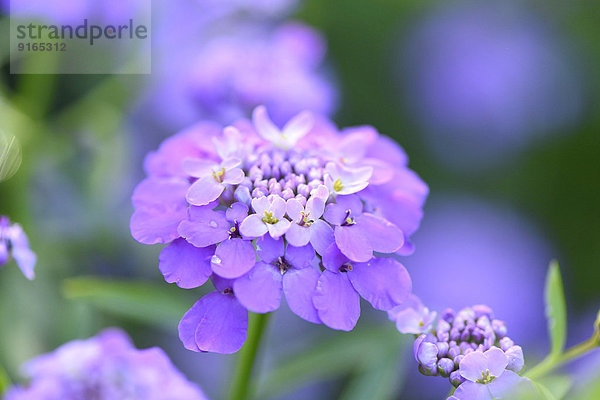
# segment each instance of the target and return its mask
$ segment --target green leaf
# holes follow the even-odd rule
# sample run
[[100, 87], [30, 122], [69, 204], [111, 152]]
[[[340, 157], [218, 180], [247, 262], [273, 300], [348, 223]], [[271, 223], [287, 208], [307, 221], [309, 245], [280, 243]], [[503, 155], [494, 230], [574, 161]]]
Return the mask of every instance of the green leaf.
[[566, 338], [566, 306], [563, 285], [558, 262], [554, 260], [550, 263], [547, 275], [544, 296], [545, 294], [546, 315], [548, 323], [548, 327], [551, 346], [550, 355], [552, 357], [559, 355], [564, 350]]
[[342, 394], [339, 398], [341, 400], [360, 400], [364, 399], [377, 400], [387, 400], [392, 399], [399, 388], [401, 381], [401, 374], [399, 370], [401, 352], [400, 349], [400, 339], [396, 344], [395, 348], [387, 348], [381, 347], [380, 355], [362, 371], [361, 371], [346, 385]]
[[[396, 352], [399, 345], [405, 338], [394, 329], [387, 327], [382, 329], [358, 331], [350, 333], [335, 333], [331, 339], [318, 341], [320, 343], [311, 349], [303, 349], [296, 354], [286, 356], [284, 360], [278, 363], [271, 369], [270, 373], [258, 386], [258, 390], [253, 391], [256, 395], [256, 399], [264, 399], [285, 393], [314, 381], [320, 382], [358, 373], [358, 386], [368, 385], [372, 386], [375, 378], [371, 376], [375, 373], [373, 368], [380, 359], [381, 354]], [[385, 380], [392, 379], [387, 376]], [[382, 373], [381, 368], [377, 372]], [[360, 372], [365, 374], [361, 377]], [[388, 397], [378, 397], [383, 399]]]
[[[538, 394], [542, 396], [542, 400], [559, 400], [559, 398], [555, 397], [551, 391], [546, 387], [542, 384], [538, 382], [533, 382], [534, 385], [536, 390], [537, 390]], [[520, 400], [530, 400], [528, 399], [517, 399]]]
[[572, 380], [569, 376], [561, 375], [554, 375], [552, 376], [546, 377], [536, 382], [537, 386], [543, 386], [544, 389], [552, 394], [552, 399], [560, 400], [564, 399], [571, 388], [573, 384]]
[[86, 302], [107, 313], [145, 323], [164, 326], [173, 329], [185, 312], [200, 295], [194, 296], [180, 289], [166, 285], [161, 285], [136, 281], [112, 280], [90, 277], [82, 277], [65, 280], [63, 286], [63, 294], [68, 299]]

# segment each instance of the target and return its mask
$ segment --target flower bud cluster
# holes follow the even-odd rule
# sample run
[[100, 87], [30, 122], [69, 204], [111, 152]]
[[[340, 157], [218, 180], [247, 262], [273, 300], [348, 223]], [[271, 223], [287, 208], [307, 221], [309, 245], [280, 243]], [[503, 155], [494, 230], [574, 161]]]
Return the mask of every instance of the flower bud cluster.
[[450, 309], [443, 311], [430, 333], [424, 333], [417, 337], [414, 344], [414, 354], [419, 366], [419, 371], [425, 375], [438, 375], [449, 378], [450, 382], [457, 388], [464, 380], [459, 371], [460, 363], [465, 356], [476, 351], [484, 353], [494, 346], [499, 347], [505, 353], [509, 360], [506, 369], [518, 372], [523, 368], [524, 361], [521, 347], [515, 344], [507, 335], [507, 329], [504, 322], [494, 318], [492, 310], [488, 307], [483, 305], [464, 308], [457, 313]]

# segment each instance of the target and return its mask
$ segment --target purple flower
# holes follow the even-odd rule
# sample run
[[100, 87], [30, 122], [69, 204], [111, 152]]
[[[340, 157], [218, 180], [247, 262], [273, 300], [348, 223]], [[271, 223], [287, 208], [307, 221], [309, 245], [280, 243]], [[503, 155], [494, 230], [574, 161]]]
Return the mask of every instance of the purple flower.
[[[410, 276], [404, 267], [392, 258], [377, 258], [382, 254], [407, 253], [402, 249], [409, 234], [388, 220], [381, 202], [392, 201], [404, 188], [402, 182], [390, 193], [376, 187], [391, 184], [383, 173], [371, 174], [382, 169], [390, 170], [389, 176], [401, 177], [407, 169], [401, 150], [393, 143], [380, 140], [375, 129], [365, 127], [340, 134], [330, 122], [306, 112], [301, 113], [280, 129], [270, 119], [264, 107], [257, 107], [252, 121], [242, 120], [217, 132], [212, 124], [202, 123], [165, 141], [158, 151], [150, 154], [146, 161], [147, 178], [138, 185], [132, 198], [135, 210], [131, 220], [131, 234], [143, 244], [167, 243], [159, 258], [159, 267], [166, 280], [184, 288], [198, 287], [211, 279], [217, 290], [201, 299], [186, 313], [179, 326], [180, 337], [186, 348], [197, 351], [236, 352], [246, 339], [247, 310], [262, 313], [277, 310], [283, 294], [292, 311], [309, 322], [322, 323], [334, 329], [352, 330], [359, 318], [361, 296], [379, 310], [389, 310], [405, 301], [411, 290]], [[399, 204], [394, 209], [418, 221], [421, 214], [421, 201]], [[338, 171], [369, 171], [365, 174], [337, 176]], [[361, 151], [353, 151], [352, 144], [361, 145]], [[375, 198], [366, 190], [370, 188], [379, 195]], [[343, 195], [345, 187], [351, 194]]]
[[34, 270], [36, 262], [36, 255], [30, 250], [28, 239], [25, 233], [20, 225], [16, 223], [11, 224], [9, 218], [5, 216], [0, 216], [0, 268], [7, 263], [13, 258], [27, 279], [31, 280], [35, 277]]
[[416, 296], [411, 294], [406, 301], [399, 305], [388, 311], [388, 316], [390, 320], [395, 321], [398, 331], [405, 334], [421, 334], [430, 330], [437, 314], [434, 310], [430, 312], [428, 308], [423, 305], [420, 299]]
[[473, 352], [465, 356], [460, 363], [459, 371], [461, 375], [465, 380], [456, 390], [450, 399], [461, 400], [491, 400], [501, 398], [518, 398], [523, 395], [528, 395], [533, 397], [526, 397], [533, 399], [537, 398], [536, 391], [533, 385], [529, 379], [519, 376], [515, 373], [506, 369], [508, 362], [508, 358], [502, 350], [496, 347], [493, 347], [484, 352]]
[[63, 345], [53, 352], [38, 357], [28, 362], [24, 368], [31, 381], [26, 387], [12, 387], [7, 394], [5, 400], [48, 400], [52, 399], [71, 400], [89, 399], [108, 400], [118, 399], [147, 400], [207, 400], [206, 396], [196, 385], [188, 381], [173, 365], [166, 354], [159, 348], [139, 350], [134, 347], [125, 333], [116, 329], [109, 329], [90, 339], [73, 341]]

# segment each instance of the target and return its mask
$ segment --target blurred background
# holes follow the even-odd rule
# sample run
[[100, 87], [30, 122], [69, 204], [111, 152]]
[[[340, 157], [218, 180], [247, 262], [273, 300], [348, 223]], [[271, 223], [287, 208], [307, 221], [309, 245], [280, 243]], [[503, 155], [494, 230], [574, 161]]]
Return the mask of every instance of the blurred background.
[[[370, 124], [402, 145], [410, 157], [410, 165], [431, 188], [422, 225], [414, 237], [416, 253], [402, 260], [413, 277], [414, 291], [432, 310], [486, 303], [508, 324], [510, 336], [524, 348], [527, 364], [540, 360], [547, 348], [543, 300], [544, 275], [551, 258], [559, 260], [565, 281], [571, 341], [589, 337], [600, 297], [600, 3], [585, 1], [419, 1], [218, 0], [152, 1], [152, 75], [10, 75], [8, 43], [0, 47], [0, 144], [15, 136], [20, 148], [12, 147], [10, 167], [0, 177], [0, 212], [23, 226], [38, 257], [35, 281], [27, 281], [12, 262], [0, 271], [0, 363], [17, 382], [21, 363], [69, 340], [91, 336], [107, 326], [123, 326], [138, 347], [161, 346], [188, 377], [199, 383], [210, 398], [223, 398], [235, 356], [186, 352], [177, 338], [177, 321], [206, 289], [182, 290], [164, 283], [156, 265], [160, 247], [140, 245], [129, 236], [130, 194], [143, 175], [143, 157], [164, 139], [197, 120], [206, 118], [226, 123], [248, 115], [255, 105], [266, 104], [279, 124], [306, 107], [330, 117], [340, 126]], [[411, 338], [398, 334], [382, 312], [372, 312], [366, 303], [355, 333], [340, 333], [296, 319], [284, 306], [271, 321], [256, 381], [257, 399], [439, 399], [447, 393], [448, 382], [419, 375], [413, 362]], [[12, 18], [31, 13], [41, 20], [67, 24], [90, 16], [104, 22], [135, 14], [143, 1], [55, 0], [20, 9], [13, 0]], [[9, 4], [3, 0], [0, 30], [8, 42]], [[35, 65], [35, 55], [20, 60]]]

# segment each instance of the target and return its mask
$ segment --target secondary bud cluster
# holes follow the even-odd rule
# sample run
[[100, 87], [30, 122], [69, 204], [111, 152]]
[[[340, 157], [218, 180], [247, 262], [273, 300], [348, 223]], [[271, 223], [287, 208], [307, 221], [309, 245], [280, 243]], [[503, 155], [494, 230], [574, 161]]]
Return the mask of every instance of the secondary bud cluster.
[[482, 305], [464, 308], [457, 313], [450, 309], [443, 312], [431, 332], [422, 334], [416, 338], [414, 345], [414, 354], [419, 366], [420, 372], [426, 375], [438, 375], [449, 378], [451, 383], [457, 388], [464, 380], [459, 371], [459, 367], [462, 360], [468, 354], [476, 351], [484, 353], [494, 346], [501, 348], [509, 359], [507, 369], [518, 373], [523, 367], [524, 361], [521, 347], [516, 345], [507, 335], [507, 328], [503, 321], [495, 319], [492, 311], [489, 307]]

